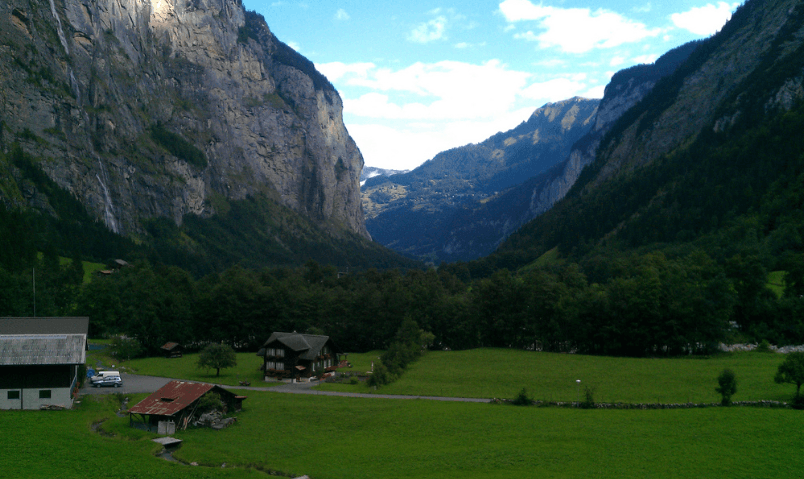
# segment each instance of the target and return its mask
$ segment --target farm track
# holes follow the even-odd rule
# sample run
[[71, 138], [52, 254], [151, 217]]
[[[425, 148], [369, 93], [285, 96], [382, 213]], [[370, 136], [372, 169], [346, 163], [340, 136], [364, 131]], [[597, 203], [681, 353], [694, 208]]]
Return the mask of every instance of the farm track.
[[[240, 386], [218, 385], [224, 388], [259, 391], [267, 391], [280, 393], [362, 398], [381, 399], [417, 399], [441, 401], [486, 403], [490, 399], [478, 398], [466, 398], [431, 396], [372, 394], [312, 390], [318, 383], [312, 383], [286, 383], [276, 386]], [[111, 387], [96, 388], [85, 385], [81, 390], [81, 394], [144, 393], [152, 393], [171, 381], [178, 379], [122, 373], [123, 386], [119, 388]]]

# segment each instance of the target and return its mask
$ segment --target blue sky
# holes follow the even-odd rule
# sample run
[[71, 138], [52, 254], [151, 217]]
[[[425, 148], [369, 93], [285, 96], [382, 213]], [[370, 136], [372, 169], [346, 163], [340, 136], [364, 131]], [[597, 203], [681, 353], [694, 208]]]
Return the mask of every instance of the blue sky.
[[443, 150], [480, 141], [496, 133], [513, 128], [546, 103], [579, 96], [601, 98], [605, 86], [616, 71], [641, 63], [651, 63], [666, 51], [694, 39], [706, 38], [720, 29], [740, 3], [705, 0], [677, 0], [673, 2], [611, 0], [586, 0], [408, 1], [383, 2], [356, 0], [317, 1], [277, 0], [244, 0], [245, 8], [261, 13], [276, 36], [315, 63], [339, 91], [344, 101], [344, 121], [363, 154], [367, 166], [402, 169], [414, 168]]

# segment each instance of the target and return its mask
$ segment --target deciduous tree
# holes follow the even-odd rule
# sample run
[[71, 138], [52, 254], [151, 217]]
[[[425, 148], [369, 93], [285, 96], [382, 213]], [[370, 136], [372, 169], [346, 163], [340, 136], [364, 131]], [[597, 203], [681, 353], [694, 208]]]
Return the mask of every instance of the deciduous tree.
[[220, 376], [220, 370], [236, 366], [237, 362], [236, 356], [234, 350], [229, 346], [225, 344], [213, 343], [204, 348], [199, 355], [196, 366], [200, 369], [216, 369], [216, 376]]

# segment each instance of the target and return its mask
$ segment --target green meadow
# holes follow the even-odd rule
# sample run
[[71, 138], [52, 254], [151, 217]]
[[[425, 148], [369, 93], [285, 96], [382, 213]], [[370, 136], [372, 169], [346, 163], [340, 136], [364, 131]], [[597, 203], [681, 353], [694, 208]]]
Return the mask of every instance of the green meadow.
[[[800, 449], [804, 439], [801, 411], [744, 407], [664, 410], [585, 410], [417, 400], [349, 398], [241, 391], [249, 396], [234, 426], [221, 431], [202, 429], [180, 431], [174, 436], [185, 441], [174, 456], [184, 463], [173, 463], [156, 456], [161, 447], [149, 440], [156, 435], [129, 428], [128, 417], [115, 415], [116, 395], [85, 397], [75, 410], [58, 412], [4, 411], [0, 416], [2, 426], [0, 466], [5, 477], [47, 478], [112, 477], [119, 478], [268, 477], [268, 472], [295, 477], [307, 473], [312, 479], [407, 478], [499, 478], [522, 477], [558, 478], [575, 477], [630, 478], [740, 477], [763, 478], [797, 477], [804, 465]], [[99, 432], [91, 426], [102, 420]], [[132, 396], [133, 404], [145, 395]]]
[[[546, 401], [576, 401], [579, 395], [583, 395], [587, 386], [593, 390], [596, 402], [658, 403], [717, 402], [721, 399], [715, 391], [717, 377], [724, 368], [732, 369], [736, 374], [738, 385], [733, 401], [789, 400], [794, 392], [794, 386], [774, 384], [773, 377], [784, 356], [773, 353], [744, 353], [722, 354], [706, 358], [620, 358], [486, 348], [463, 351], [430, 351], [410, 366], [400, 379], [389, 385], [373, 390], [363, 383], [357, 385], [341, 384], [323, 384], [319, 389], [369, 393], [485, 398], [512, 398], [524, 387], [534, 399]], [[369, 370], [371, 361], [379, 355], [379, 351], [364, 355], [348, 355], [355, 372]]]
[[[232, 388], [248, 397], [235, 425], [225, 430], [190, 429], [174, 435], [185, 442], [174, 454], [179, 464], [157, 456], [162, 447], [150, 441], [157, 435], [129, 427], [129, 416], [115, 414], [123, 395], [84, 396], [72, 411], [0, 411], [0, 469], [5, 477], [102, 477], [143, 478], [308, 476], [313, 479], [574, 477], [631, 478], [743, 477], [758, 478], [798, 477], [804, 465], [804, 417], [800, 410], [751, 407], [633, 410], [582, 409], [407, 399], [360, 398], [286, 394]], [[717, 402], [716, 377], [725, 366], [735, 370], [739, 383], [735, 400], [788, 400], [794, 387], [777, 385], [771, 380], [783, 356], [770, 353], [738, 353], [703, 359], [635, 359], [584, 356], [490, 349], [429, 353], [411, 366], [401, 379], [376, 393], [485, 397], [512, 397], [524, 386], [535, 399], [575, 401], [579, 380], [594, 387], [597, 401], [656, 402]], [[153, 358], [127, 362], [139, 372], [210, 381], [194, 369], [194, 354], [180, 359]], [[352, 372], [367, 371], [380, 351], [349, 355]], [[238, 357], [238, 368], [228, 371], [230, 381], [258, 366], [258, 358], [252, 354]], [[326, 385], [322, 389], [345, 388], [357, 392], [369, 392], [367, 386]], [[133, 405], [147, 395], [127, 395]]]
[[139, 374], [220, 384], [234, 386], [238, 386], [240, 381], [250, 381], [252, 386], [271, 386], [263, 381], [263, 375], [259, 368], [262, 364], [262, 359], [257, 357], [255, 353], [236, 353], [237, 365], [232, 368], [221, 369], [220, 376], [216, 376], [216, 371], [212, 369], [198, 369], [196, 365], [198, 354], [186, 354], [180, 358], [174, 358], [154, 357], [130, 360], [122, 362], [128, 372]]

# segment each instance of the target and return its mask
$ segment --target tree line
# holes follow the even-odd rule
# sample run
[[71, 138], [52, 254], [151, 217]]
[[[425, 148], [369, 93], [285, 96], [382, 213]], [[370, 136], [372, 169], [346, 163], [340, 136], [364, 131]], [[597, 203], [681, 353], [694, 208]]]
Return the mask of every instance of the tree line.
[[[137, 339], [146, 354], [154, 354], [170, 340], [197, 347], [209, 342], [226, 343], [241, 351], [256, 350], [274, 330], [328, 334], [342, 350], [357, 352], [389, 348], [406, 319], [432, 334], [432, 348], [451, 349], [490, 347], [627, 356], [666, 356], [713, 353], [719, 342], [767, 340], [776, 344], [804, 343], [804, 255], [791, 257], [781, 298], [767, 288], [767, 273], [758, 257], [737, 255], [720, 264], [701, 251], [670, 258], [659, 252], [623, 257], [599, 257], [582, 264], [558, 262], [515, 272], [502, 269], [487, 277], [472, 278], [467, 267], [459, 263], [426, 270], [374, 270], [340, 275], [336, 268], [310, 261], [302, 267], [253, 270], [238, 266], [198, 278], [175, 266], [153, 265], [141, 259], [111, 275], [98, 276], [83, 284], [79, 259], [60, 261], [52, 251], [41, 256], [36, 273], [36, 315], [89, 315], [91, 338], [121, 335]], [[33, 314], [32, 271], [11, 272], [0, 268], [0, 316], [27, 316]]]

